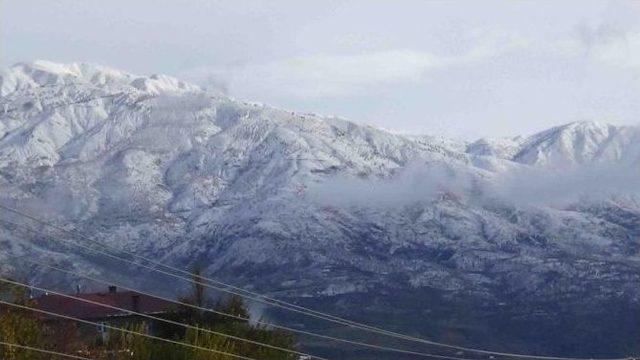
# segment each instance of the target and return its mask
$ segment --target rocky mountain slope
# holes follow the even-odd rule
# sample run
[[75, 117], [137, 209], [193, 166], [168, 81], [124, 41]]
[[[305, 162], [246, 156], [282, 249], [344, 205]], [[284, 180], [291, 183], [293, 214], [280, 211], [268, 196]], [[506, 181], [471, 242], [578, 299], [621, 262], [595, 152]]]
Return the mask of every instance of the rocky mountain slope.
[[[640, 128], [576, 122], [527, 137], [479, 140], [465, 146], [429, 137], [402, 136], [332, 117], [297, 113], [233, 99], [166, 76], [139, 76], [104, 67], [85, 64], [57, 64], [39, 61], [15, 66], [0, 73], [0, 202], [75, 229], [100, 241], [180, 266], [204, 265], [208, 273], [237, 284], [372, 323], [431, 338], [499, 349], [580, 355], [622, 355], [637, 346], [640, 296], [640, 207], [637, 194]], [[83, 252], [11, 224], [25, 221], [2, 211], [0, 235], [2, 269], [39, 281], [45, 279], [69, 284], [78, 281], [19, 264], [12, 255], [22, 255], [72, 266], [76, 269], [150, 286], [149, 275]]]

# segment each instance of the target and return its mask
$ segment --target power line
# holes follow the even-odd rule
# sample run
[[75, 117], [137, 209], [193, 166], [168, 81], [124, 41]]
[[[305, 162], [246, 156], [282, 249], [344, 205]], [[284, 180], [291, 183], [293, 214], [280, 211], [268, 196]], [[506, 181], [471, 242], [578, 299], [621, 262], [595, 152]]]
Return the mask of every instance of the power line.
[[[415, 355], [438, 358], [456, 360], [473, 360], [473, 359], [454, 357], [443, 355], [433, 354], [407, 350], [373, 344], [357, 341], [337, 338], [325, 335], [318, 334], [306, 331], [298, 330], [277, 325], [277, 327], [327, 339], [370, 348], [378, 350], [382, 350], [400, 353]], [[162, 270], [152, 268], [150, 266], [130, 261], [106, 252], [89, 247], [62, 239], [57, 239], [63, 242], [107, 256], [111, 258], [165, 274], [196, 284], [201, 285], [218, 290], [234, 294], [246, 298], [247, 296], [243, 294], [212, 285], [195, 281], [191, 279], [172, 274]], [[23, 225], [4, 220], [4, 221], [20, 227], [28, 228]], [[29, 230], [37, 233], [41, 233], [30, 228]], [[292, 311], [301, 312], [298, 310], [294, 310]], [[267, 325], [276, 326], [273, 324], [269, 324]], [[277, 306], [279, 304], [273, 304]]]
[[[208, 284], [178, 275], [140, 263], [125, 259], [107, 252], [83, 245], [67, 241], [64, 241], [75, 246], [95, 252], [116, 260], [132, 264], [153, 271], [185, 281], [257, 301], [264, 304], [281, 308], [334, 323], [389, 336], [414, 341], [425, 342], [431, 345], [444, 346], [439, 344], [416, 338], [412, 338], [404, 335], [391, 332], [330, 315], [268, 297], [228, 284], [202, 276], [198, 278], [209, 281], [220, 286]], [[77, 236], [86, 240], [93, 244], [97, 244], [113, 251], [122, 252], [150, 263], [159, 266], [191, 276], [192, 274], [187, 271], [166, 265], [145, 257], [135, 254], [123, 251], [100, 243], [82, 234], [67, 230], [61, 227], [15, 209], [0, 204], [0, 208], [30, 219], [46, 226], [48, 226], [73, 236]], [[568, 359], [557, 358], [560, 360], [566, 360]]]
[[[197, 310], [209, 312], [238, 320], [247, 321], [252, 321], [258, 324], [304, 335], [311, 336], [327, 340], [379, 350], [414, 355], [437, 358], [455, 360], [476, 360], [474, 359], [464, 358], [413, 351], [401, 349], [358, 341], [334, 337], [309, 331], [302, 330], [258, 320], [254, 321], [248, 318], [219, 311], [171, 299], [153, 294], [112, 282], [108, 282], [86, 275], [54, 266], [37, 262], [27, 259], [20, 258], [16, 256], [8, 255], [7, 256], [27, 262], [37, 266], [41, 266], [52, 270], [68, 274], [107, 285], [113, 285], [126, 290], [135, 292], [179, 305], [189, 307]], [[25, 226], [24, 228], [39, 234], [39, 232]]]
[[[454, 345], [423, 339], [360, 323], [279, 300], [229, 284], [202, 276], [198, 278], [220, 286], [216, 286], [187, 278], [143, 264], [138, 263], [106, 252], [82, 245], [74, 244], [109, 257], [192, 283], [204, 286], [236, 295], [266, 304], [338, 324], [371, 332], [409, 341], [458, 350], [500, 356], [549, 360], [594, 360], [590, 358], [582, 358], [547, 356], [520, 354], [479, 349]], [[100, 243], [93, 239], [76, 231], [71, 231], [0, 203], [1, 208], [13, 213], [30, 219], [44, 225], [58, 230], [73, 236], [79, 237], [87, 241], [111, 250], [127, 254], [157, 266], [181, 273], [191, 275], [188, 271], [173, 267], [140, 255], [113, 248], [105, 244]], [[598, 359], [601, 360], [626, 360], [626, 358]]]
[[[284, 351], [298, 355], [301, 355], [323, 360], [328, 360], [328, 359], [314, 355], [308, 354], [254, 341], [239, 337], [213, 331], [203, 328], [161, 318], [154, 316], [141, 313], [97, 302], [65, 294], [48, 289], [0, 278], [0, 282], [3, 282], [14, 285], [45, 292], [90, 304], [127, 312], [131, 314], [147, 318], [153, 320], [167, 323], [213, 334], [231, 338], [238, 340], [243, 341]], [[444, 356], [445, 355], [430, 354], [413, 351], [398, 349], [393, 349], [394, 352], [429, 357], [444, 359], [461, 360], [472, 360], [472, 359]], [[387, 347], [372, 345], [379, 350], [390, 350]]]
[[308, 357], [323, 360], [328, 360], [328, 359], [321, 357], [285, 348], [264, 343], [237, 336], [227, 334], [179, 322], [150, 315], [135, 311], [122, 308], [74, 296], [58, 292], [48, 289], [11, 280], [0, 278], [0, 282], [35, 290], [60, 296], [66, 298], [90, 304], [107, 308], [114, 310], [118, 310], [126, 312], [130, 314], [142, 317], [149, 319], [183, 327], [189, 329], [200, 331], [241, 341], [297, 355], [308, 356]]
[[[485, 350], [452, 345], [418, 338], [403, 334], [382, 329], [320, 312], [300, 306], [275, 299], [206, 277], [200, 275], [199, 279], [206, 280], [227, 288], [204, 283], [143, 264], [126, 259], [101, 250], [78, 244], [72, 243], [70, 244], [96, 252], [108, 257], [189, 282], [257, 301], [267, 305], [274, 306], [313, 317], [351, 327], [405, 340], [464, 351], [510, 357], [543, 359], [548, 360], [593, 360], [591, 359], [565, 357], [543, 356], [510, 353]], [[68, 230], [12, 208], [0, 204], [0, 208], [25, 217], [68, 234], [82, 238], [90, 242], [115, 251], [121, 252], [156, 265], [181, 273], [192, 275], [187, 271], [170, 266], [139, 255], [117, 249], [98, 242], [82, 234]], [[614, 359], [600, 359], [603, 360], [625, 360], [623, 357]], [[250, 294], [250, 295], [243, 294], [242, 292]]]
[[8, 347], [12, 347], [38, 352], [45, 354], [59, 356], [64, 357], [81, 360], [92, 360], [92, 359], [75, 355], [57, 352], [35, 347], [0, 341], [0, 345], [6, 346]]
[[[298, 305], [293, 305], [288, 306], [278, 303], [278, 300], [265, 297], [263, 298], [252, 296], [241, 293], [248, 291], [238, 288], [235, 290], [229, 290], [228, 288], [214, 285], [205, 283], [200, 281], [196, 281], [191, 278], [182, 276], [144, 264], [123, 258], [108, 252], [67, 240], [59, 239], [63, 242], [110, 258], [119, 261], [134, 265], [148, 270], [156, 272], [197, 285], [201, 285], [206, 287], [256, 301], [268, 305], [277, 307], [329, 321], [352, 327], [357, 327], [346, 321], [332, 320], [323, 316], [315, 314], [311, 314], [304, 310], [306, 308], [296, 309], [291, 307]], [[116, 249], [115, 251], [126, 253], [135, 257], [139, 257], [146, 261], [154, 263], [154, 261], [147, 259], [131, 253]], [[75, 235], [67, 230], [53, 226], [58, 230]], [[199, 279], [217, 282], [202, 276], [198, 276]], [[20, 224], [5, 220], [4, 221], [20, 227]], [[158, 263], [158, 265], [171, 269], [171, 267]], [[94, 240], [88, 239], [91, 243], [96, 243]], [[192, 275], [185, 271], [179, 270], [180, 271]], [[104, 245], [105, 248], [111, 248], [105, 245]], [[228, 287], [232, 285], [226, 285]]]
[[[358, 325], [347, 320], [342, 319], [328, 315], [308, 309], [296, 305], [283, 302], [257, 294], [248, 291], [231, 285], [222, 283], [215, 280], [209, 279], [203, 276], [199, 276], [200, 279], [222, 284], [227, 287], [218, 286], [201, 282], [144, 264], [143, 264], [114, 255], [108, 252], [67, 240], [60, 240], [66, 243], [113, 259], [140, 267], [188, 282], [249, 299], [271, 306], [275, 306], [287, 310], [303, 314], [324, 320], [355, 328], [363, 329], [372, 332], [387, 335], [385, 330], [373, 328], [369, 329], [367, 325]], [[74, 233], [58, 226], [48, 223], [26, 214], [24, 214], [12, 209], [11, 211], [24, 216], [42, 224], [74, 236], [78, 236], [92, 243], [99, 244], [96, 241], [82, 235]], [[101, 246], [137, 257], [160, 266], [191, 275], [186, 271], [178, 269], [159, 263], [147, 258], [100, 244]], [[20, 227], [20, 224], [5, 220], [4, 221]], [[1, 203], [0, 208], [6, 208]], [[230, 290], [227, 288], [233, 288], [236, 290]], [[253, 295], [246, 295], [244, 292], [248, 293]]]
[[218, 350], [203, 347], [182, 342], [163, 338], [123, 328], [115, 327], [107, 324], [103, 324], [65, 315], [60, 314], [9, 302], [0, 299], [0, 304], [2, 304], [13, 307], [43, 314], [90, 325], [98, 327], [98, 326], [117, 331], [128, 333], [136, 336], [140, 336], [155, 340], [195, 349], [232, 357], [245, 360], [258, 360], [253, 358]]

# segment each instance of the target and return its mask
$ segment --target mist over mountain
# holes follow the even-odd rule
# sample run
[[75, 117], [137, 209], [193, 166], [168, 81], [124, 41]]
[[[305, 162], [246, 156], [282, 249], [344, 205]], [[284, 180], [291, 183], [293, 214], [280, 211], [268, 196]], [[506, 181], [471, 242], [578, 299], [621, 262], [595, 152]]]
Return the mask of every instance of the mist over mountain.
[[[396, 134], [334, 117], [298, 113], [234, 99], [167, 76], [139, 76], [98, 65], [38, 62], [16, 65], [0, 73], [0, 202], [112, 245], [180, 267], [202, 264], [208, 274], [229, 282], [326, 311], [424, 337], [466, 345], [549, 354], [618, 356], [639, 348], [640, 262], [640, 127], [581, 122], [560, 126], [530, 136], [502, 139], [482, 139], [468, 143]], [[0, 268], [35, 281], [46, 279], [72, 288], [78, 280], [20, 264], [14, 256], [25, 256], [141, 286], [176, 287], [143, 272], [83, 252], [55, 240], [63, 235], [51, 232], [52, 238], [28, 231], [14, 223], [35, 225], [3, 211], [0, 220]], [[284, 317], [283, 313], [273, 312], [267, 316]]]

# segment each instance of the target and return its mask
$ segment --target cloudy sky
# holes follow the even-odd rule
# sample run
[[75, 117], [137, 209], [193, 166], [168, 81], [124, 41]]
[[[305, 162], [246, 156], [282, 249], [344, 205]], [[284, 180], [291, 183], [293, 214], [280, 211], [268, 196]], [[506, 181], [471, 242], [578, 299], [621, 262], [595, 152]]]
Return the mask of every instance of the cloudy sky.
[[108, 65], [141, 74], [163, 73], [185, 78], [208, 87], [221, 89], [233, 96], [300, 111], [337, 115], [400, 132], [438, 134], [469, 139], [485, 136], [504, 136], [526, 134], [570, 121], [591, 120], [621, 124], [636, 124], [640, 110], [640, 1], [410, 1], [406, 0], [312, 1], [109, 0], [0, 0], [0, 64], [7, 67], [17, 62], [41, 59], [63, 62], [84, 61]]

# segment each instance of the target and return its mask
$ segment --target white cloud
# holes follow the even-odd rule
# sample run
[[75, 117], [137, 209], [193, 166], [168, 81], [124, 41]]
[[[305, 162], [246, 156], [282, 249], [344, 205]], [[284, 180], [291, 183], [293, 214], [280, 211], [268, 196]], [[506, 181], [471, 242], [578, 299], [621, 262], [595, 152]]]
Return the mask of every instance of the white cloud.
[[640, 71], [640, 32], [626, 33], [622, 36], [609, 38], [596, 44], [591, 50], [592, 57], [598, 61], [608, 65], [618, 67], [624, 70]]
[[321, 97], [340, 97], [360, 92], [370, 86], [377, 86], [398, 83], [420, 81], [428, 71], [443, 64], [442, 60], [428, 53], [406, 50], [393, 50], [351, 55], [337, 55], [323, 54], [285, 59], [281, 61], [264, 64], [253, 64], [226, 69], [212, 68], [201, 68], [189, 71], [185, 76], [197, 82], [207, 84], [209, 79], [224, 79], [232, 89], [241, 89], [245, 92], [256, 94], [275, 92], [288, 96], [308, 98]]
[[231, 67], [226, 69], [203, 67], [188, 71], [180, 76], [204, 86], [219, 87], [222, 82], [232, 90], [239, 90], [242, 96], [258, 96], [275, 93], [288, 97], [301, 98], [333, 98], [361, 94], [372, 88], [396, 84], [409, 84], [423, 81], [430, 72], [452, 66], [462, 66], [486, 60], [517, 48], [522, 48], [528, 45], [526, 39], [503, 32], [494, 31], [476, 33], [477, 43], [470, 50], [456, 55], [438, 55], [424, 51], [402, 49], [379, 51], [345, 55], [341, 54], [320, 54], [290, 58], [264, 64], [249, 64]]
[[637, 168], [624, 164], [607, 164], [593, 163], [559, 170], [548, 167], [535, 168], [527, 167], [516, 168], [498, 175], [494, 181], [486, 187], [487, 194], [517, 206], [544, 206], [565, 207], [572, 204], [583, 202], [599, 203], [615, 197], [637, 197], [640, 193], [640, 173]]
[[469, 168], [455, 167], [442, 163], [422, 163], [417, 160], [411, 163], [392, 177], [385, 179], [364, 179], [343, 175], [310, 185], [308, 195], [311, 200], [322, 205], [370, 207], [400, 207], [419, 202], [431, 202], [446, 194], [452, 195], [463, 201], [475, 202], [479, 204], [496, 201], [520, 208], [535, 206], [565, 208], [575, 204], [598, 204], [614, 198], [637, 198], [640, 194], [640, 170], [625, 164], [604, 164], [594, 163], [559, 169], [548, 167], [532, 167], [524, 165], [515, 165], [499, 173], [494, 173], [489, 177], [483, 177], [473, 172]]
[[472, 184], [472, 178], [466, 169], [458, 168], [451, 168], [444, 163], [425, 164], [420, 160], [416, 159], [408, 163], [406, 167], [390, 178], [382, 179], [353, 177], [348, 175], [340, 175], [309, 186], [308, 197], [312, 201], [325, 206], [344, 206], [399, 207], [419, 201], [432, 201], [445, 192], [466, 193], [470, 191]]
[[590, 26], [583, 25], [579, 27], [579, 35], [576, 37], [557, 41], [554, 45], [560, 52], [566, 56], [583, 56], [588, 60], [593, 63], [610, 67], [618, 68], [625, 71], [640, 72], [640, 30], [633, 28], [624, 28], [605, 23], [598, 26]]

